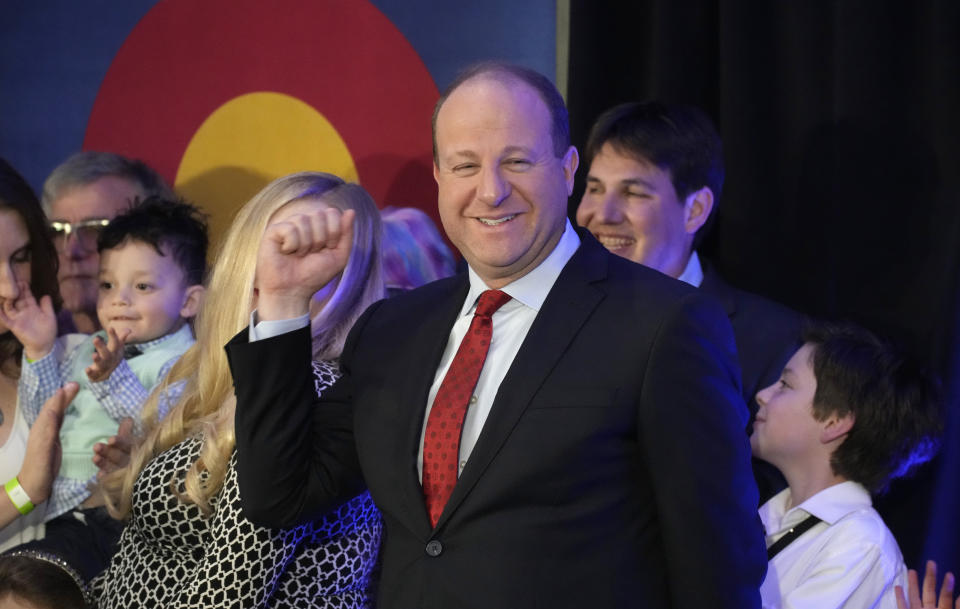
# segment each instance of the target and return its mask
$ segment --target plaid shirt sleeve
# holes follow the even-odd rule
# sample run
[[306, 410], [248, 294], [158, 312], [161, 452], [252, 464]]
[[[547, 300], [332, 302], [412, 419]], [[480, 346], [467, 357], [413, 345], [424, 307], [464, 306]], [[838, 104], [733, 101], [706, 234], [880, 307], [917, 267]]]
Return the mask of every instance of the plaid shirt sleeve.
[[61, 369], [60, 364], [63, 348], [62, 342], [57, 339], [51, 352], [38, 360], [30, 362], [23, 355], [20, 377], [18, 383], [18, 400], [29, 427], [35, 422], [43, 405], [62, 385], [64, 381], [61, 377]]
[[58, 476], [53, 483], [44, 522], [48, 522], [54, 518], [80, 506], [91, 493], [89, 485], [93, 480], [86, 481], [64, 478]]

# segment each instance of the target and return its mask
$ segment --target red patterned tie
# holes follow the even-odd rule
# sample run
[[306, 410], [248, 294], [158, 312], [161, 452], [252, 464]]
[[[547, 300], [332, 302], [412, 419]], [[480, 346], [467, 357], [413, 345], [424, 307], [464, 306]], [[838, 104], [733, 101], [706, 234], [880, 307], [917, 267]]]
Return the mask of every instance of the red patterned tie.
[[432, 526], [436, 525], [457, 481], [460, 438], [465, 415], [487, 354], [492, 334], [492, 315], [512, 297], [498, 290], [487, 290], [481, 294], [470, 326], [440, 386], [428, 418], [424, 439], [422, 483], [427, 510]]

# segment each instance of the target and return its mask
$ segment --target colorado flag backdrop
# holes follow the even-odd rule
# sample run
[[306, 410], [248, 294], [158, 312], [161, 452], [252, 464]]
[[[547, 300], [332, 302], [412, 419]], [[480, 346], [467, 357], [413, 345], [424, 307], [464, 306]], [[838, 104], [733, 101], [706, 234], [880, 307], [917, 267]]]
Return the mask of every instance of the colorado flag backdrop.
[[482, 59], [502, 59], [525, 65], [554, 78], [556, 67], [556, 12], [554, 0], [459, 2], [434, 0], [108, 0], [77, 2], [62, 0], [7, 0], [0, 24], [0, 155], [10, 161], [39, 192], [46, 175], [69, 155], [81, 149], [113, 151], [148, 162], [182, 194], [210, 212], [213, 235], [221, 234], [237, 208], [271, 179], [302, 169], [327, 171], [361, 183], [380, 205], [421, 207], [436, 219], [436, 189], [431, 176], [430, 116], [439, 93], [463, 66]]

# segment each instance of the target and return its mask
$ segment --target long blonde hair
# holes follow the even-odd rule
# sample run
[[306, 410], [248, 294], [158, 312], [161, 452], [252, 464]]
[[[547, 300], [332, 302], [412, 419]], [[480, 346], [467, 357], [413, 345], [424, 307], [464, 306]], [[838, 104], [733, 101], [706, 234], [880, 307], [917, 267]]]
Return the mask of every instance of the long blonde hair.
[[[355, 210], [354, 233], [349, 260], [324, 308], [311, 321], [315, 358], [326, 359], [338, 358], [350, 327], [368, 305], [384, 296], [380, 257], [381, 218], [373, 200], [359, 185], [348, 183], [333, 175], [319, 172], [304, 172], [278, 178], [253, 197], [237, 214], [218, 251], [204, 305], [196, 320], [196, 342], [174, 365], [162, 385], [150, 395], [142, 410], [146, 432], [142, 443], [134, 451], [128, 466], [104, 478], [102, 485], [109, 510], [116, 517], [125, 518], [131, 510], [133, 486], [140, 472], [150, 459], [192, 435], [201, 435], [201, 453], [186, 474], [183, 494], [177, 490], [177, 474], [170, 481], [172, 491], [184, 501], [196, 504], [205, 515], [211, 513], [210, 500], [221, 489], [235, 444], [233, 421], [235, 402], [231, 377], [223, 347], [230, 339], [248, 325], [253, 304], [256, 264], [261, 239], [274, 213], [289, 202], [315, 198], [334, 208]], [[162, 422], [159, 418], [160, 397], [169, 386], [182, 381], [186, 382], [179, 400]]]

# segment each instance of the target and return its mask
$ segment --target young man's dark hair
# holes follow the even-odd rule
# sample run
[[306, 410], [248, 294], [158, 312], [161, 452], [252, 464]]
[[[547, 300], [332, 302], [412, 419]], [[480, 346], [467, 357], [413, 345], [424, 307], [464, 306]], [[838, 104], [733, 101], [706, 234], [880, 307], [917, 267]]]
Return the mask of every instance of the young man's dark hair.
[[713, 212], [694, 237], [693, 249], [696, 249], [709, 227], [719, 201], [724, 181], [724, 165], [721, 139], [710, 119], [695, 106], [669, 105], [657, 102], [630, 102], [613, 107], [602, 114], [592, 127], [584, 150], [587, 168], [604, 145], [609, 143], [617, 153], [641, 162], [649, 162], [668, 172], [680, 202], [699, 188], [709, 187], [714, 197]]
[[154, 196], [135, 204], [130, 210], [116, 217], [102, 230], [97, 243], [99, 252], [117, 247], [130, 239], [152, 245], [160, 256], [170, 253], [183, 272], [188, 284], [200, 285], [204, 283], [208, 243], [206, 217], [198, 208], [182, 200], [168, 200]]
[[937, 450], [943, 429], [942, 405], [938, 385], [934, 379], [899, 355], [892, 346], [869, 332], [851, 324], [821, 324], [809, 327], [804, 333], [803, 342], [813, 346], [812, 365], [817, 384], [813, 402], [814, 416], [820, 421], [833, 414], [840, 416], [853, 415], [855, 421], [846, 438], [832, 453], [831, 466], [836, 474], [860, 483], [873, 493], [884, 491], [892, 480], [905, 474], [914, 466], [929, 460]]

